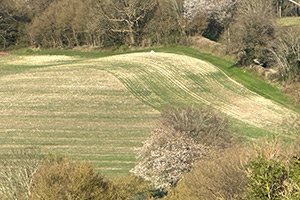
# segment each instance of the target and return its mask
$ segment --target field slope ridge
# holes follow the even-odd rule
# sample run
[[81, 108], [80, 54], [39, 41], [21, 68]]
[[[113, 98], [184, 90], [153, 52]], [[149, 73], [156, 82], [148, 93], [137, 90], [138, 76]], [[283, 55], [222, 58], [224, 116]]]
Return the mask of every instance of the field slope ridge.
[[210, 63], [194, 58], [187, 56], [168, 53], [134, 53], [130, 54], [113, 56], [88, 61], [99, 68], [107, 70], [119, 79], [140, 100], [158, 110], [171, 105], [193, 106], [202, 105], [210, 106], [225, 113], [229, 116], [256, 127], [277, 132], [288, 127], [287, 119], [296, 118], [298, 114], [277, 103], [263, 97], [249, 90], [229, 77], [218, 68]]

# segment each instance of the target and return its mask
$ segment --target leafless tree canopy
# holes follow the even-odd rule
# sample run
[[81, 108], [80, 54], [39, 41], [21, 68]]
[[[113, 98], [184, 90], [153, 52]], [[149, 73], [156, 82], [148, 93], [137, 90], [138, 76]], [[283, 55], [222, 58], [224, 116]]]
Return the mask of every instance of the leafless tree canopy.
[[99, 6], [99, 11], [104, 18], [107, 22], [110, 31], [121, 33], [128, 35], [131, 45], [135, 45], [138, 35], [148, 19], [148, 15], [156, 8], [157, 4], [157, 0], [126, 0], [122, 1], [116, 0], [107, 0], [100, 3]]
[[300, 29], [296, 27], [288, 27], [284, 29], [280, 29], [278, 32], [278, 35], [274, 41], [270, 44], [269, 50], [271, 53], [271, 59], [275, 61], [277, 65], [280, 75], [283, 80], [294, 80], [295, 78], [296, 77], [300, 75], [300, 33], [299, 35]]
[[33, 184], [33, 178], [41, 164], [41, 156], [39, 150], [26, 150], [14, 151], [11, 155], [9, 159], [3, 160], [0, 166], [0, 199], [5, 199], [12, 200], [16, 199], [21, 200], [26, 200], [30, 199], [31, 195], [31, 188]]
[[241, 64], [248, 65], [252, 63], [255, 58], [259, 60], [264, 59], [264, 52], [267, 48], [269, 42], [275, 39], [275, 16], [274, 14], [271, 0], [258, 0], [254, 1], [240, 0], [238, 2], [236, 14], [234, 21], [229, 27], [225, 35], [227, 48], [228, 52], [235, 55], [239, 60]]

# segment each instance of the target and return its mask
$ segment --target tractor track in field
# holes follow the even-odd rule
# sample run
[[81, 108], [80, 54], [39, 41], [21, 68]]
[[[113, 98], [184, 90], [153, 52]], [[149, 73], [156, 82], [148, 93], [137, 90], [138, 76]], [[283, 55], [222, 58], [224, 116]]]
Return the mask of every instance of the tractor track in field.
[[[115, 75], [140, 100], [152, 106], [156, 109], [160, 109], [164, 106], [169, 104], [192, 105], [207, 105], [223, 112], [229, 116], [256, 127], [273, 131], [283, 131], [289, 124], [285, 124], [287, 119], [298, 117], [297, 113], [288, 109], [281, 105], [265, 98], [249, 90], [226, 75], [216, 67], [206, 62], [197, 59], [182, 55], [163, 53], [132, 53], [134, 54], [112, 56], [91, 61], [94, 65], [105, 69]], [[150, 95], [145, 95], [142, 91], [143, 88]], [[160, 100], [161, 104], [156, 103]], [[169, 102], [165, 101], [169, 98]]]

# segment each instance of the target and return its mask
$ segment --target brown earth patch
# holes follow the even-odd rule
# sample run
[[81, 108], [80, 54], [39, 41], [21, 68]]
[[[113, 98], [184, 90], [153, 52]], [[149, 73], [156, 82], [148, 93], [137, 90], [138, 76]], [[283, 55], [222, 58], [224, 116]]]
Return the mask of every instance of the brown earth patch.
[[223, 54], [225, 50], [226, 47], [222, 44], [211, 40], [202, 36], [194, 36], [189, 38], [189, 43], [197, 49], [205, 52], [212, 53]]
[[5, 52], [0, 52], [0, 57], [8, 56], [9, 54]]

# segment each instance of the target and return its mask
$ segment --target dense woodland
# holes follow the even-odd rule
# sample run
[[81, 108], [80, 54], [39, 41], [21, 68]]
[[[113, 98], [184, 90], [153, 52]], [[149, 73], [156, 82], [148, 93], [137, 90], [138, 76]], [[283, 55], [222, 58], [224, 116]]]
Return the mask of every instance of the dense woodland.
[[[247, 200], [266, 199], [300, 199], [300, 160], [299, 137], [287, 147], [276, 139], [270, 141], [269, 138], [255, 145], [243, 143], [232, 130], [226, 117], [208, 109], [180, 108], [169, 108], [162, 112], [157, 126], [152, 131], [151, 135], [137, 153], [138, 157], [136, 166], [131, 170], [131, 175], [117, 180], [108, 180], [94, 170], [90, 164], [72, 161], [62, 156], [47, 156], [40, 159], [40, 152], [34, 150], [15, 152], [20, 159], [11, 160], [1, 166], [6, 170], [0, 172], [0, 198], [5, 199], [149, 199], [243, 199]], [[296, 104], [300, 102], [300, 28], [296, 26], [283, 26], [276, 23], [280, 17], [300, 16], [300, 6], [288, 0], [194, 0], [187, 1], [177, 0], [7, 0], [0, 0], [0, 48], [5, 51], [23, 47], [72, 49], [78, 47], [115, 50], [162, 45], [189, 45], [189, 37], [202, 36], [222, 44], [215, 51], [223, 56], [228, 55], [235, 60], [238, 66], [255, 66], [264, 69], [272, 69], [276, 72], [266, 79], [282, 84], [286, 92], [292, 95]], [[299, 120], [294, 123], [295, 130], [300, 130]]]
[[[121, 45], [140, 46], [159, 44], [175, 44], [180, 42], [184, 37], [194, 35], [203, 35], [208, 38], [215, 40], [219, 40], [226, 29], [227, 31], [231, 24], [238, 20], [239, 14], [242, 9], [240, 5], [248, 1], [240, 0], [187, 1], [179, 0], [148, 0], [144, 1], [134, 0], [119, 1], [117, 0], [80, 0], [76, 1], [72, 0], [1, 0], [0, 7], [1, 38], [0, 43], [0, 48], [6, 48], [12, 45], [17, 46], [39, 46], [47, 48], [59, 47], [70, 48], [82, 45], [103, 47], [104, 46], [117, 46]], [[299, 6], [298, 6], [286, 0], [268, 0], [262, 5], [254, 5], [258, 7], [247, 7], [258, 13], [262, 9], [268, 7], [264, 12], [274, 17], [295, 16], [300, 15]], [[259, 18], [263, 16], [255, 15]]]

